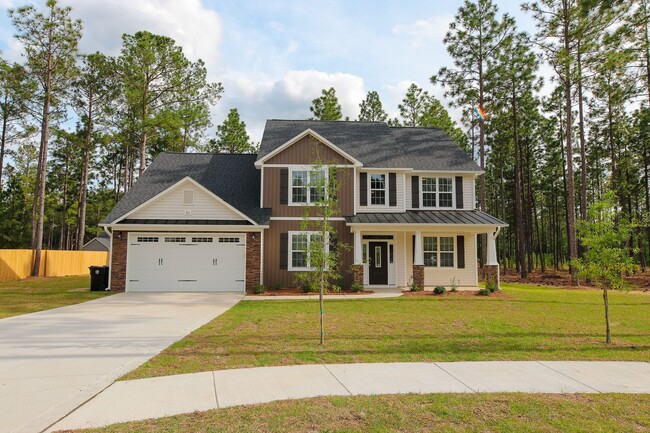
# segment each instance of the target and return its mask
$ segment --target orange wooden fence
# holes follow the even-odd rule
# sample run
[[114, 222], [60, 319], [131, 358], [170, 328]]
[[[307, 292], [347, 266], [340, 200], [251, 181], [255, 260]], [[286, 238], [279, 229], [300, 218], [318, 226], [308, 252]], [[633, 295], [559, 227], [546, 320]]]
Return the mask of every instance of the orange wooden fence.
[[[39, 276], [51, 277], [55, 276], [78, 275], [89, 274], [88, 267], [94, 265], [99, 266], [108, 265], [109, 257], [108, 252], [94, 251], [71, 251], [43, 250], [42, 252]], [[0, 281], [16, 280], [28, 277], [30, 275], [34, 254], [32, 250], [24, 249], [15, 249], [13, 250], [0, 250]]]

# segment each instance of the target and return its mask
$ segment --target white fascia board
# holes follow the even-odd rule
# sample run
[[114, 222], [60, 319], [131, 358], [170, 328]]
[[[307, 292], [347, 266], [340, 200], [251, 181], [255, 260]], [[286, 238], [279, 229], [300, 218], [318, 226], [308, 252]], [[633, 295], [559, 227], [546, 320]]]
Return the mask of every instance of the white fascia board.
[[105, 227], [120, 231], [138, 231], [149, 232], [153, 231], [174, 232], [186, 232], [190, 231], [203, 232], [260, 232], [270, 227], [267, 225], [258, 225], [254, 226], [242, 225], [195, 225], [173, 224], [104, 224]]
[[188, 181], [203, 191], [223, 205], [243, 218], [257, 226], [256, 222], [222, 199], [189, 176], [185, 177], [156, 195], [120, 217], [113, 221], [111, 224], [114, 224], [125, 219], [130, 215], [147, 206], [168, 193], [177, 186]]
[[255, 166], [259, 168], [263, 165], [266, 160], [270, 159], [308, 135], [312, 136], [327, 146], [347, 159], [353, 162], [355, 166], [363, 166], [362, 163], [341, 149], [333, 143], [325, 138], [321, 135], [309, 128], [304, 131], [266, 155], [262, 158], [255, 162]]

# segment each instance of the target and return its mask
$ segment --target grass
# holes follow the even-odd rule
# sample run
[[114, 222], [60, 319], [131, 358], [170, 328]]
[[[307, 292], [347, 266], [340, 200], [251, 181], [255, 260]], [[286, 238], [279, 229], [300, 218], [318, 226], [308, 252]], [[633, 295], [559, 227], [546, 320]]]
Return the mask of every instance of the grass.
[[260, 405], [229, 408], [144, 421], [119, 424], [98, 429], [82, 430], [77, 432], [98, 433], [245, 432], [291, 432], [296, 433], [329, 432], [516, 432], [581, 432], [588, 433], [611, 432], [637, 432], [650, 430], [650, 395], [590, 394], [569, 395], [511, 394], [437, 394], [415, 395], [397, 395], [319, 398], [277, 402]]
[[70, 276], [68, 277], [34, 278], [30, 278], [19, 281], [0, 282], [0, 318], [4, 318], [28, 313], [71, 305], [106, 296], [109, 292], [90, 292], [90, 276]]
[[504, 285], [505, 297], [453, 296], [432, 296], [386, 299], [325, 301], [326, 345], [319, 347], [318, 303], [308, 301], [245, 301], [168, 348], [137, 369], [121, 379], [130, 379], [222, 369], [260, 366], [326, 363], [499, 360], [632, 360], [647, 361], [650, 357], [650, 295], [632, 292], [615, 292], [610, 295], [613, 345], [604, 345], [604, 309], [600, 292], [596, 290], [568, 290], [519, 285]]

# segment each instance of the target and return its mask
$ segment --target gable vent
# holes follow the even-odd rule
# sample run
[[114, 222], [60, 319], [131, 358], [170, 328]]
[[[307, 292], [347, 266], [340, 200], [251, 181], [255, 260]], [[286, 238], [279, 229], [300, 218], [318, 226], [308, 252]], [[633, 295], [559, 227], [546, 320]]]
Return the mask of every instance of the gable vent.
[[194, 191], [192, 190], [184, 190], [182, 194], [182, 201], [183, 205], [193, 205], [194, 203]]

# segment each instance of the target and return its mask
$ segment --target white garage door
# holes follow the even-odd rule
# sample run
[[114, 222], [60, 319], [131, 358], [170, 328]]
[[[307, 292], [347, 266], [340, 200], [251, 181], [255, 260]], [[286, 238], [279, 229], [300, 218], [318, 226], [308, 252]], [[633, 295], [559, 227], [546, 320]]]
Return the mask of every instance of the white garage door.
[[175, 234], [130, 233], [127, 255], [127, 291], [245, 291], [245, 234], [223, 234], [207, 233]]

